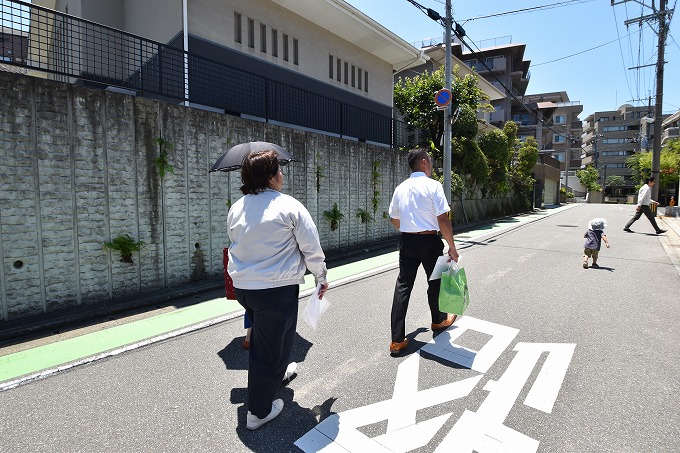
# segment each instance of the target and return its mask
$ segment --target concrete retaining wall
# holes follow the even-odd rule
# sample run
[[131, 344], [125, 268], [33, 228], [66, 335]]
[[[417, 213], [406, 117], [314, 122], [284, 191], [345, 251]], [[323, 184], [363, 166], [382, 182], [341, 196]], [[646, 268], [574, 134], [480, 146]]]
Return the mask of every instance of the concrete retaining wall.
[[[0, 72], [0, 303], [0, 319], [5, 321], [67, 309], [115, 304], [137, 295], [223, 274], [222, 250], [229, 245], [225, 226], [229, 204], [240, 198], [240, 173], [207, 173], [210, 167], [224, 151], [237, 143], [260, 140], [277, 143], [290, 150], [299, 161], [285, 168], [284, 191], [304, 202], [316, 221], [325, 251], [388, 239], [396, 233], [385, 216], [394, 187], [410, 174], [404, 153], [372, 145], [124, 95], [18, 75]], [[469, 221], [514, 212], [510, 201], [464, 201]], [[121, 263], [118, 253], [102, 249], [103, 243], [125, 233], [147, 245], [133, 256], [134, 264]], [[160, 179], [155, 160], [159, 153], [159, 136], [175, 145], [168, 155], [175, 172]], [[335, 232], [322, 214], [336, 203], [344, 216]], [[356, 216], [357, 208], [370, 211], [375, 220], [364, 224]], [[379, 179], [374, 182], [371, 176], [374, 162], [378, 163]], [[379, 192], [376, 212], [372, 205], [374, 190]]]

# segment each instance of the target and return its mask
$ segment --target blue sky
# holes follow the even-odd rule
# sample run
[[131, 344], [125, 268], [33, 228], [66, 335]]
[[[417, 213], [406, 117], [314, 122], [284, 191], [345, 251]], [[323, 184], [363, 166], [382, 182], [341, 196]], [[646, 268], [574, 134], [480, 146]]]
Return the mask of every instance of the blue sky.
[[[641, 33], [637, 24], [628, 27], [624, 24], [626, 20], [650, 14], [651, 10], [634, 1], [612, 7], [609, 0], [530, 0], [452, 0], [454, 20], [463, 26], [469, 40], [477, 42], [499, 37], [508, 42], [526, 44], [525, 59], [531, 60], [531, 77], [526, 94], [557, 91], [566, 91], [572, 101], [580, 101], [584, 108], [581, 119], [596, 111], [615, 110], [622, 104], [647, 105], [647, 97], [651, 94], [653, 103], [656, 91], [654, 66], [632, 71], [627, 68], [657, 63], [657, 35], [648, 25], [644, 25]], [[345, 0], [350, 4], [408, 42], [432, 38], [442, 41], [443, 28], [406, 0]], [[666, 48], [665, 59], [663, 113], [671, 113], [680, 109], [680, 29], [680, 22], [672, 19]], [[567, 4], [535, 11], [482, 19], [468, 20], [482, 16], [541, 6]], [[417, 0], [422, 5], [438, 12], [443, 16], [445, 12], [445, 0]], [[672, 9], [677, 0], [669, 0], [668, 8]], [[651, 0], [645, 0], [646, 5], [651, 5]]]

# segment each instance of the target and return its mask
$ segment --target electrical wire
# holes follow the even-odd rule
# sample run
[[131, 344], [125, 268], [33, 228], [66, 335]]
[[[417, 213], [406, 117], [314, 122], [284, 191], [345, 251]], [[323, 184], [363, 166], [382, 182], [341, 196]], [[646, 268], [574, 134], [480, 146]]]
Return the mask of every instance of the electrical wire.
[[517, 10], [480, 16], [475, 17], [463, 20], [462, 22], [463, 26], [467, 22], [475, 20], [501, 16], [527, 13], [541, 10], [550, 9], [561, 7], [570, 6], [575, 3], [579, 4], [588, 3], [595, 0], [567, 0], [567, 1], [545, 5], [541, 5], [534, 7], [525, 8]]

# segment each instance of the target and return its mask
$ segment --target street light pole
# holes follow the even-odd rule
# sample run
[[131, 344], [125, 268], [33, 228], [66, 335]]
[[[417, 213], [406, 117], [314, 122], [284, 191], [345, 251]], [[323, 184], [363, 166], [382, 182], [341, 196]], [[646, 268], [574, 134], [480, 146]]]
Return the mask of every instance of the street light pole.
[[[451, 104], [449, 104], [444, 111], [444, 144], [443, 148], [444, 172], [444, 190], [448, 204], [452, 205], [451, 170], [451, 137], [452, 133], [451, 116]], [[451, 67], [451, 41], [452, 19], [452, 7], [451, 0], [446, 0], [445, 32], [444, 38], [445, 42], [445, 82], [446, 88], [450, 91], [452, 86]]]

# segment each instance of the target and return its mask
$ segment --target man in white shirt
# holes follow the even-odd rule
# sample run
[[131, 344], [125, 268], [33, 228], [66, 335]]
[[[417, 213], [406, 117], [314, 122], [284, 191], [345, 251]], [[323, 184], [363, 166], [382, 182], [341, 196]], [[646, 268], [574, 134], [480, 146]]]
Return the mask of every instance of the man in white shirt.
[[[444, 246], [437, 232], [441, 230], [441, 235], [449, 245], [448, 256], [457, 262], [459, 257], [454, 243], [452, 226], [448, 216], [450, 210], [441, 184], [430, 178], [433, 166], [432, 158], [425, 147], [409, 151], [408, 161], [412, 172], [411, 176], [396, 188], [389, 209], [390, 221], [401, 232], [399, 248], [399, 274], [395, 287], [391, 317], [391, 338], [390, 353], [397, 354], [401, 352], [408, 346], [408, 339], [405, 335], [405, 319], [411, 293], [419, 266], [423, 264], [428, 280], [435, 266], [438, 257], [442, 255]], [[439, 310], [438, 298], [441, 279], [428, 281], [427, 297], [430, 308], [433, 332], [448, 328], [455, 321], [455, 315], [444, 313]]]
[[646, 178], [645, 183], [639, 190], [638, 197], [638, 201], [636, 209], [636, 213], [632, 219], [626, 224], [623, 230], [626, 232], [633, 233], [630, 226], [639, 219], [643, 213], [644, 213], [654, 228], [657, 234], [661, 234], [667, 232], [659, 227], [656, 222], [655, 217], [650, 208], [650, 203], [658, 204], [658, 202], [651, 199], [651, 188], [654, 186], [655, 182], [654, 178]]

